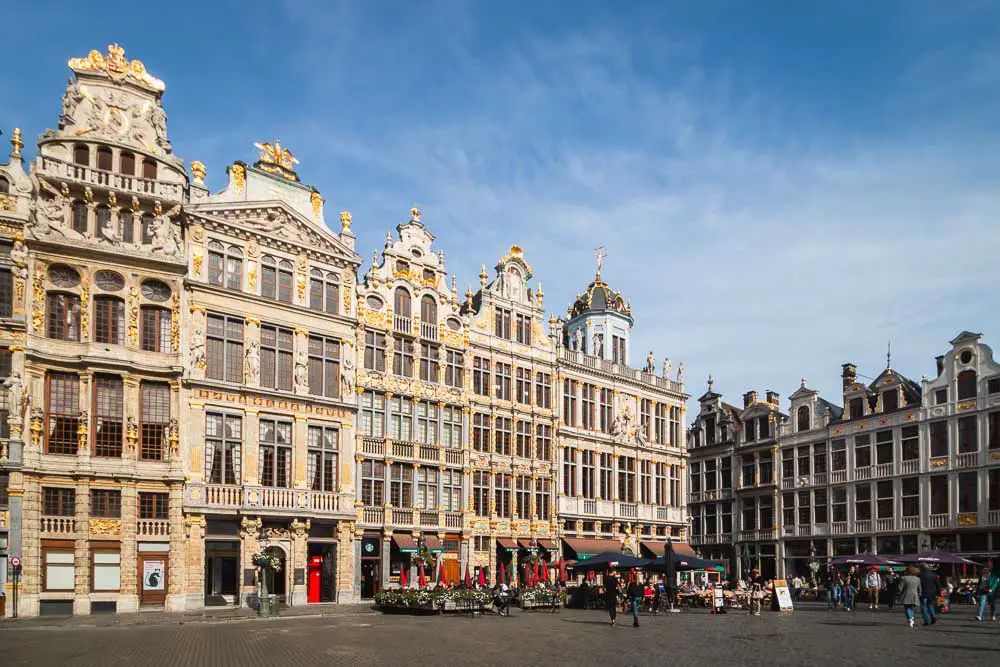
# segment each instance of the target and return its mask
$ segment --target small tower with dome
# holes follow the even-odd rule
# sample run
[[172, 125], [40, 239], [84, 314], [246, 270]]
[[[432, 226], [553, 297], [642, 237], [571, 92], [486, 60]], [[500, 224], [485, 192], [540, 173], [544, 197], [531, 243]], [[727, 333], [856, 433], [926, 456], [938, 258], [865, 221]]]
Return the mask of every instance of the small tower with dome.
[[594, 251], [597, 259], [597, 269], [595, 278], [583, 293], [579, 294], [568, 311], [568, 320], [563, 328], [565, 346], [569, 349], [617, 363], [628, 365], [631, 350], [630, 337], [633, 321], [630, 305], [620, 292], [613, 290], [602, 278], [603, 259], [607, 254], [604, 248], [599, 248]]

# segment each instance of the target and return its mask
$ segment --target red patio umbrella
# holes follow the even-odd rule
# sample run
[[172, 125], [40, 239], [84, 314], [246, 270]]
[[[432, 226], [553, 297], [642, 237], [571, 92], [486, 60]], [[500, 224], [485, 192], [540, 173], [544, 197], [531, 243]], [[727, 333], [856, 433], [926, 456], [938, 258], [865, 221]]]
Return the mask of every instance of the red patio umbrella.
[[499, 565], [499, 574], [498, 583], [506, 583], [506, 571], [505, 564], [501, 561]]
[[408, 584], [407, 579], [406, 570], [405, 566], [401, 568], [400, 577], [400, 582], [401, 588], [406, 588]]
[[485, 587], [486, 583], [485, 568], [479, 567], [478, 582], [480, 586]]
[[468, 562], [466, 566], [465, 577], [465, 585], [467, 589], [472, 587], [470, 571]]
[[418, 566], [419, 574], [419, 587], [422, 588], [426, 587], [427, 581], [426, 582], [425, 567], [423, 561], [421, 561]]
[[536, 585], [539, 581], [541, 574], [540, 570], [539, 563], [536, 561], [534, 569], [534, 577]]

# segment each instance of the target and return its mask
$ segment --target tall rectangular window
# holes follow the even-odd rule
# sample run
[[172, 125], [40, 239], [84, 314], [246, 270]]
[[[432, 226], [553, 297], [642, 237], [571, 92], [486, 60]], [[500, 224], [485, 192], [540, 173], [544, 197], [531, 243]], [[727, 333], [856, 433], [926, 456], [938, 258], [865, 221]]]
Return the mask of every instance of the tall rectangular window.
[[920, 481], [918, 477], [910, 477], [901, 479], [901, 502], [902, 516], [912, 517], [919, 516], [920, 512]]
[[172, 317], [170, 309], [152, 306], [141, 306], [140, 346], [143, 351], [172, 353]]
[[311, 425], [308, 427], [307, 476], [311, 490], [318, 491], [333, 492], [337, 490], [337, 469], [339, 432], [337, 428]]
[[892, 463], [894, 460], [894, 452], [893, 431], [889, 429], [876, 432], [876, 464]]
[[612, 393], [610, 389], [602, 388], [600, 394], [600, 430], [604, 433], [611, 433], [613, 418], [613, 410]]
[[518, 314], [516, 316], [516, 342], [526, 345], [531, 345], [531, 317], [526, 315]]
[[438, 504], [438, 493], [439, 477], [437, 469], [424, 466], [417, 470], [417, 490], [416, 507], [420, 509], [429, 510], [433, 510], [437, 508]]
[[512, 476], [508, 474], [498, 474], [494, 476], [495, 490], [495, 514], [500, 517], [507, 518], [512, 518], [512, 513], [511, 497], [512, 489]]
[[657, 403], [654, 407], [654, 424], [655, 440], [658, 444], [666, 446], [670, 444], [668, 429], [667, 425], [668, 405]]
[[409, 442], [413, 440], [413, 402], [407, 397], [394, 396], [388, 402], [388, 425], [387, 438], [396, 441]]
[[536, 424], [535, 431], [535, 455], [538, 460], [545, 461], [551, 460], [551, 426], [547, 424]]
[[494, 432], [494, 452], [501, 455], [507, 456], [511, 456], [511, 419], [506, 417], [498, 417], [495, 419]]
[[577, 495], [576, 490], [576, 470], [575, 453], [572, 447], [567, 447], [563, 450], [563, 469], [562, 473], [563, 489], [563, 495], [569, 497], [574, 497]]
[[372, 506], [382, 506], [385, 501], [384, 489], [385, 481], [385, 463], [378, 461], [363, 460], [361, 466], [361, 499], [363, 505]]
[[856, 485], [855, 490], [855, 511], [857, 520], [871, 520], [872, 516], [871, 499], [871, 487], [869, 483]]
[[958, 475], [958, 513], [978, 513], [978, 496], [979, 474], [976, 470], [971, 472], [963, 472]]
[[57, 516], [70, 517], [75, 516], [76, 493], [75, 489], [59, 487], [43, 487], [43, 499], [42, 514], [46, 516]]
[[473, 362], [473, 390], [476, 395], [483, 396], [490, 396], [490, 364], [489, 360], [479, 357], [474, 357]]
[[846, 439], [837, 439], [832, 441], [831, 446], [831, 470], [835, 472], [841, 471], [845, 471], [847, 466], [846, 447]]
[[901, 431], [901, 460], [906, 461], [915, 460], [919, 459], [919, 427], [915, 425], [903, 427]]
[[621, 456], [618, 459], [618, 496], [621, 501], [631, 503], [635, 502], [635, 459], [631, 457]]
[[366, 330], [365, 334], [364, 369], [385, 372], [386, 345], [385, 335], [381, 333]]
[[958, 418], [958, 453], [969, 453], [979, 451], [977, 421], [977, 417], [973, 415]]
[[596, 425], [596, 386], [585, 382], [582, 386], [581, 402], [582, 408], [582, 428], [589, 430], [594, 430]]
[[652, 414], [652, 401], [649, 399], [641, 399], [639, 403], [639, 432], [646, 441], [651, 440]]
[[613, 470], [612, 465], [613, 459], [611, 453], [600, 453], [599, 458], [599, 498], [605, 500], [613, 500], [614, 496], [613, 481]]
[[847, 521], [847, 496], [846, 487], [835, 487], [831, 490], [832, 510], [832, 522], [842, 523]]
[[13, 308], [13, 279], [12, 272], [8, 269], [2, 269], [0, 272], [0, 317], [4, 318], [8, 318], [12, 316]]
[[535, 513], [538, 519], [548, 521], [551, 515], [550, 502], [551, 495], [550, 488], [550, 480], [546, 478], [539, 478], [535, 480]]
[[421, 444], [428, 445], [436, 445], [439, 441], [438, 429], [439, 421], [439, 405], [426, 401], [421, 401], [415, 405], [416, 419], [416, 441]]
[[141, 409], [140, 420], [140, 458], [144, 460], [152, 460], [161, 461], [165, 458], [170, 418], [170, 389], [168, 384], [164, 383], [142, 382], [140, 388]]
[[209, 482], [215, 484], [238, 485], [240, 481], [242, 433], [242, 417], [219, 413], [207, 413], [205, 426], [206, 440], [206, 469], [209, 473]]
[[670, 465], [670, 505], [675, 507], [683, 504], [681, 497], [681, 469], [679, 465]]
[[393, 361], [393, 373], [398, 376], [413, 378], [414, 353], [414, 342], [405, 338], [394, 338]]
[[676, 447], [682, 447], [684, 443], [681, 433], [681, 412], [679, 406], [669, 406], [669, 445]]
[[139, 492], [139, 501], [138, 514], [140, 519], [165, 520], [169, 518], [169, 493]]
[[930, 477], [930, 514], [948, 514], [950, 505], [949, 500], [949, 487], [947, 474], [935, 475]]
[[360, 421], [360, 430], [362, 435], [377, 438], [385, 437], [385, 396], [368, 391], [361, 394]]
[[121, 457], [123, 449], [123, 383], [120, 377], [97, 375], [94, 382], [94, 455], [98, 457]]
[[412, 507], [413, 491], [413, 469], [411, 465], [396, 463], [388, 465], [389, 475], [389, 496], [388, 501], [392, 507], [401, 508], [407, 508]]
[[871, 444], [871, 439], [869, 434], [857, 436], [855, 439], [855, 468], [866, 468], [872, 465]]
[[877, 511], [877, 518], [882, 519], [894, 517], [894, 492], [892, 479], [877, 482], [876, 489]]
[[121, 518], [121, 492], [118, 490], [106, 489], [90, 489], [91, 501], [90, 516], [98, 518]]
[[654, 477], [654, 503], [659, 506], [666, 506], [668, 502], [668, 497], [667, 486], [668, 482], [667, 469], [667, 464], [659, 462], [655, 464]]
[[515, 400], [519, 403], [526, 405], [530, 405], [531, 371], [525, 368], [516, 368], [515, 375]]
[[523, 519], [531, 519], [531, 505], [532, 481], [530, 477], [525, 475], [517, 475], [515, 481], [515, 499], [514, 516]]
[[260, 485], [267, 487], [289, 488], [291, 484], [292, 456], [292, 422], [266, 418], [260, 418], [259, 430]]
[[462, 505], [462, 472], [457, 470], [447, 469], [441, 472], [441, 497], [438, 504], [443, 507], [444, 511], [455, 512], [461, 511]]
[[125, 322], [124, 301], [120, 298], [108, 296], [96, 296], [94, 300], [95, 318], [95, 338], [96, 342], [107, 344], [123, 345], [125, 341]]
[[596, 496], [596, 476], [595, 455], [595, 451], [584, 449], [581, 453], [581, 495], [587, 499], [594, 499]]
[[742, 458], [742, 486], [747, 487], [756, 486], [756, 463], [752, 454], [745, 454]]
[[949, 452], [948, 433], [948, 422], [943, 420], [941, 421], [931, 422], [929, 426], [930, 446], [930, 457], [935, 458], [948, 456]]
[[464, 384], [464, 358], [463, 353], [451, 350], [446, 350], [445, 383], [448, 387], [462, 388]]
[[535, 372], [535, 392], [534, 401], [536, 406], [545, 409], [551, 409], [552, 404], [551, 397], [551, 375], [547, 373]]
[[497, 362], [495, 372], [495, 386], [494, 397], [500, 400], [511, 401], [511, 364]]
[[568, 426], [574, 427], [577, 425], [576, 408], [575, 382], [571, 380], [567, 379], [563, 381], [563, 407], [562, 418], [564, 423]]
[[340, 340], [314, 335], [310, 335], [308, 346], [308, 360], [309, 394], [323, 396], [334, 398], [340, 397]]
[[499, 307], [495, 307], [494, 314], [494, 323], [495, 335], [506, 340], [511, 340], [511, 310]]
[[489, 447], [490, 417], [486, 414], [480, 413], [473, 413], [472, 422], [473, 450], [480, 452], [489, 452]]
[[428, 343], [422, 342], [420, 345], [420, 361], [419, 365], [420, 371], [420, 379], [425, 382], [433, 383], [437, 383], [439, 379], [439, 350], [438, 346]]
[[442, 446], [449, 448], [461, 448], [464, 446], [463, 435], [463, 413], [461, 408], [457, 406], [445, 406], [442, 410]]
[[520, 420], [515, 423], [515, 450], [516, 456], [523, 458], [531, 458], [532, 454], [531, 430], [532, 424], [530, 421]]
[[207, 318], [207, 375], [208, 379], [223, 380], [229, 382], [242, 383], [244, 378], [243, 338], [244, 324], [243, 319], [229, 316], [209, 314]]
[[46, 405], [46, 452], [50, 454], [58, 454], [71, 455], [76, 454], [78, 445], [78, 433], [80, 417], [79, 396], [79, 381], [77, 375], [68, 373], [48, 373], [48, 391]]
[[478, 516], [489, 516], [490, 477], [490, 473], [483, 471], [474, 471], [472, 487], [473, 495], [473, 511]]
[[639, 463], [639, 488], [637, 496], [638, 502], [648, 505], [651, 501], [652, 481], [651, 468], [651, 462], [647, 460], [641, 460]]
[[70, 341], [80, 341], [80, 298], [76, 294], [50, 293], [46, 296], [47, 328], [47, 337], [54, 339]]
[[1000, 467], [988, 468], [988, 510], [993, 511], [1000, 510]]
[[813, 463], [814, 473], [818, 475], [827, 473], [827, 466], [826, 443], [818, 443], [813, 446]]
[[280, 390], [291, 391], [293, 384], [293, 347], [294, 333], [291, 329], [268, 325], [262, 325], [260, 329], [260, 386]]
[[827, 508], [828, 502], [826, 489], [816, 489], [814, 492], [814, 521], [818, 524], [825, 524], [827, 521]]

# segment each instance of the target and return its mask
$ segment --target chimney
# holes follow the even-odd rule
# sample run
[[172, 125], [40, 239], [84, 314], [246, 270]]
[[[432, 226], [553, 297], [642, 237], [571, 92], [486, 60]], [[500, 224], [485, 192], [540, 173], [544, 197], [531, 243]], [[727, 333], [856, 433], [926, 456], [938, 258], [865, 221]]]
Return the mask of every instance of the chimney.
[[856, 366], [850, 362], [842, 365], [842, 371], [843, 389], [845, 390], [850, 386], [856, 382]]
[[758, 400], [758, 393], [755, 391], [748, 391], [743, 395], [744, 401], [744, 409], [749, 407]]
[[780, 407], [780, 395], [772, 390], [768, 390], [766, 393], [766, 399], [768, 403], [777, 407]]
[[936, 361], [937, 375], [940, 376], [942, 375], [944, 368], [944, 362], [945, 356], [943, 355], [935, 357]]

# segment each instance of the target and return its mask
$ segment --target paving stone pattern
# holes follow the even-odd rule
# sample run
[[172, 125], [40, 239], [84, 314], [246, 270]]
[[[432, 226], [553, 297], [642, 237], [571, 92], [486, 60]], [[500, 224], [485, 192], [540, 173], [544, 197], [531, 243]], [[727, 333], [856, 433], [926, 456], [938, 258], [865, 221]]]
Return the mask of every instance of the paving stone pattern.
[[603, 612], [564, 610], [558, 613], [516, 613], [510, 618], [470, 618], [371, 614], [352, 611], [326, 616], [215, 622], [199, 620], [158, 624], [102, 625], [19, 623], [0, 623], [0, 662], [6, 667], [27, 665], [88, 666], [189, 666], [248, 667], [282, 665], [543, 665], [825, 665], [944, 665], [990, 664], [1000, 655], [1000, 623], [976, 622], [971, 607], [961, 607], [931, 627], [906, 628], [902, 611], [827, 612], [819, 606], [804, 606], [791, 613], [765, 612], [761, 618], [732, 613], [718, 617], [699, 610], [641, 619], [641, 628], [632, 628], [630, 616], [619, 615], [620, 624], [612, 629]]

